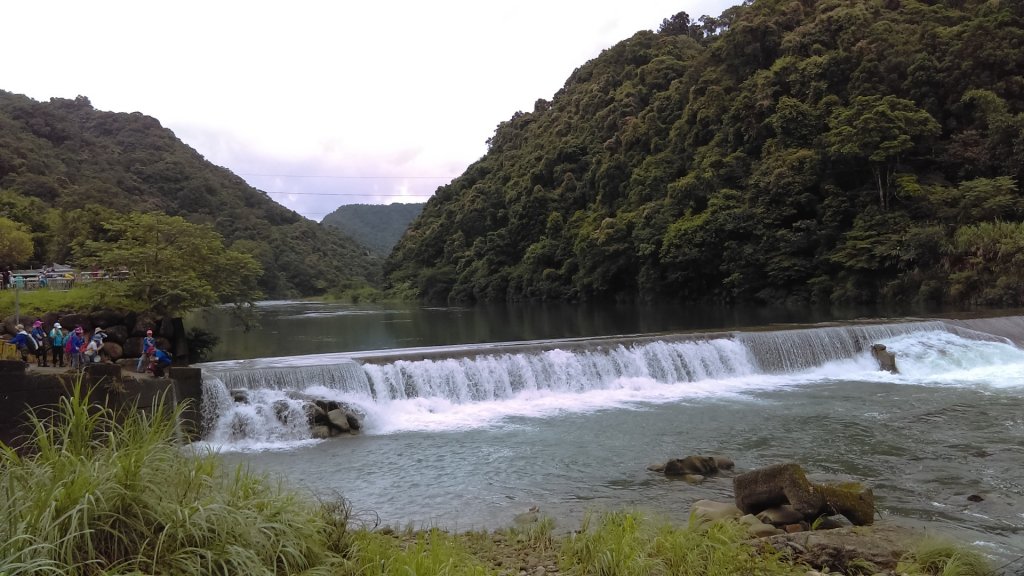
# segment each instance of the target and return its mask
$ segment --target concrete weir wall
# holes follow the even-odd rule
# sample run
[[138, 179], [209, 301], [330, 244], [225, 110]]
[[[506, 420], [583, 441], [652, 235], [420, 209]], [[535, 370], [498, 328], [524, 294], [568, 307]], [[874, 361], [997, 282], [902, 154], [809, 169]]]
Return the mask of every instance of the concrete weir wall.
[[[92, 364], [85, 368], [82, 376], [84, 389], [92, 390], [92, 400], [117, 410], [123, 408], [150, 409], [162, 398], [174, 405], [184, 405], [181, 418], [181, 431], [186, 437], [195, 438], [201, 434], [201, 416], [200, 407], [202, 384], [201, 369], [185, 367], [171, 367], [168, 378], [156, 378], [125, 372], [117, 364]], [[15, 447], [27, 431], [29, 410], [35, 410], [37, 414], [45, 415], [50, 408], [58, 404], [61, 397], [69, 395], [78, 376], [74, 373], [44, 373], [27, 370], [28, 365], [20, 361], [0, 360], [0, 442]]]

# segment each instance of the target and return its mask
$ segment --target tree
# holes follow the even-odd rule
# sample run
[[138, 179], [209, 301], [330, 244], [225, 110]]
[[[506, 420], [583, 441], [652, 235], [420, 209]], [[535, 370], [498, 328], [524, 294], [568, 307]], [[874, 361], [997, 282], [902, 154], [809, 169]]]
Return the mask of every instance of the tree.
[[156, 213], [133, 213], [103, 224], [109, 235], [109, 241], [87, 241], [78, 260], [111, 271], [127, 271], [125, 281], [109, 283], [114, 294], [143, 302], [160, 315], [175, 316], [192, 309], [228, 302], [241, 306], [251, 304], [258, 295], [256, 281], [261, 272], [260, 266], [251, 255], [226, 248], [220, 235], [209, 226], [192, 224], [180, 217], [171, 217]]
[[880, 205], [883, 210], [888, 209], [888, 199], [893, 174], [901, 156], [912, 149], [921, 139], [938, 135], [941, 127], [929, 113], [918, 108], [914, 102], [889, 95], [858, 97], [854, 98], [849, 107], [839, 107], [830, 121], [830, 130], [825, 136], [830, 151], [834, 156], [869, 160], [879, 195]]
[[13, 264], [23, 263], [30, 259], [33, 253], [33, 244], [31, 235], [15, 222], [6, 218], [0, 217], [0, 263]]

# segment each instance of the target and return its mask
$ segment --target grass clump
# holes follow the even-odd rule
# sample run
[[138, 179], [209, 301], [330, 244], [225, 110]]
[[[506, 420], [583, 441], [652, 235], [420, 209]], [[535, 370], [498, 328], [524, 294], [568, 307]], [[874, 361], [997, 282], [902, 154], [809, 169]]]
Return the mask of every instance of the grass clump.
[[806, 566], [786, 562], [776, 552], [751, 546], [745, 527], [735, 522], [717, 522], [680, 528], [654, 521], [636, 513], [619, 512], [607, 514], [599, 518], [589, 516], [584, 520], [581, 531], [566, 538], [562, 548], [560, 567], [569, 573], [607, 576], [716, 575], [750, 574], [775, 575], [803, 575], [807, 570]]
[[339, 552], [347, 549], [344, 517], [338, 512], [240, 468], [226, 470], [214, 454], [189, 454], [175, 440], [178, 411], [159, 407], [147, 415], [137, 410], [118, 414], [92, 403], [79, 383], [48, 415], [33, 415], [34, 432], [20, 451], [0, 445], [0, 574], [105, 574], [128, 573], [163, 574], [333, 574], [346, 563]]
[[454, 536], [440, 530], [434, 529], [417, 533], [404, 539], [369, 531], [359, 531], [353, 534], [349, 555], [349, 574], [364, 576], [404, 576], [427, 575], [450, 576], [484, 576], [491, 573], [488, 567], [469, 552], [460, 536]]
[[991, 576], [994, 572], [986, 559], [980, 554], [972, 550], [944, 541], [933, 539], [925, 539], [916, 544], [912, 550], [901, 560], [897, 567], [897, 572], [911, 576], [927, 575], [942, 576]]

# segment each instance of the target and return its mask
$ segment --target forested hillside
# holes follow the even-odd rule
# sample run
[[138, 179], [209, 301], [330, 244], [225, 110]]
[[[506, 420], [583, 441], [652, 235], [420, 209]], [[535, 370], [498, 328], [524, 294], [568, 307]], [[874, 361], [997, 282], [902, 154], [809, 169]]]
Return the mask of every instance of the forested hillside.
[[322, 219], [321, 224], [336, 228], [383, 258], [388, 255], [406, 230], [413, 219], [421, 213], [424, 203], [393, 203], [389, 205], [375, 205], [359, 204], [343, 205]]
[[575, 70], [551, 101], [538, 100], [532, 112], [517, 113], [497, 127], [485, 156], [432, 198], [385, 265], [389, 284], [414, 288], [425, 298], [456, 301], [542, 299], [668, 299], [733, 302], [930, 302], [1020, 305], [1024, 300], [1024, 201], [1019, 190], [1024, 164], [1024, 3], [996, 0], [756, 0], [694, 22], [684, 12], [666, 19], [658, 32], [641, 31]]
[[158, 212], [181, 217], [193, 223], [211, 225], [234, 250], [253, 255], [263, 268], [258, 284], [266, 296], [277, 297], [318, 294], [343, 284], [379, 281], [380, 261], [336, 230], [325, 228], [278, 204], [229, 171], [208, 162], [155, 119], [139, 113], [112, 113], [95, 110], [84, 96], [72, 100], [56, 98], [44, 103], [0, 90], [0, 216], [22, 224], [32, 235], [34, 264], [74, 262], [77, 250], [90, 240], [104, 240], [104, 223], [115, 222], [129, 212]]

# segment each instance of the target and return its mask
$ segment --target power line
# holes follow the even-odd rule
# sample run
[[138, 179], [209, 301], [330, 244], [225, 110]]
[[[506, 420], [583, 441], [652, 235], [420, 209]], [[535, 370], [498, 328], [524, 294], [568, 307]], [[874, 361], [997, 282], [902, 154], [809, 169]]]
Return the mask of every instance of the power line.
[[456, 178], [456, 176], [420, 176], [398, 175], [394, 176], [378, 175], [300, 175], [278, 174], [266, 174], [240, 173], [236, 172], [236, 175], [254, 177], [304, 178], [350, 179], [425, 179], [450, 180]]
[[267, 194], [290, 195], [332, 196], [364, 196], [373, 197], [377, 196], [384, 197], [411, 197], [429, 196], [433, 193], [420, 193], [416, 194], [410, 193], [351, 193], [337, 193], [315, 192], [292, 192], [276, 191], [274, 192], [266, 192]]

